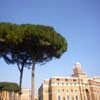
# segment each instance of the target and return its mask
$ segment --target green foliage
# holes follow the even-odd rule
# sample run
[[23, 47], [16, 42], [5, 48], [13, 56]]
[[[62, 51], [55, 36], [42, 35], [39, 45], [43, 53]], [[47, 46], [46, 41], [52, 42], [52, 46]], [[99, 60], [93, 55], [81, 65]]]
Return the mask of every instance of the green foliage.
[[4, 58], [7, 63], [15, 63], [17, 62], [23, 64], [21, 63], [25, 63], [25, 65], [30, 64], [32, 64], [32, 61], [39, 63], [46, 62], [52, 59], [53, 58], [59, 58], [67, 49], [67, 43], [63, 36], [56, 32], [53, 27], [41, 25], [27, 24], [21, 24], [21, 25], [9, 23], [0, 23], [0, 56]]
[[18, 92], [19, 90], [19, 88], [17, 84], [15, 83], [4, 82], [0, 82], [0, 91], [8, 91], [13, 92], [11, 91]]

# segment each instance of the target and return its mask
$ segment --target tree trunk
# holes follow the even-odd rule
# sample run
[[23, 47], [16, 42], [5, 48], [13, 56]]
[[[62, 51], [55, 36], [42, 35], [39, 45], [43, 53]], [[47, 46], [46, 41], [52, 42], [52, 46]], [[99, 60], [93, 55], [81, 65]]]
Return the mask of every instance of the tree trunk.
[[35, 97], [35, 80], [34, 82], [35, 74], [35, 63], [33, 63], [32, 68], [32, 73], [31, 86], [31, 100], [35, 100], [34, 95]]
[[23, 72], [24, 67], [23, 65], [20, 71], [20, 75], [19, 88], [19, 93], [18, 100], [21, 100], [22, 88], [22, 84]]

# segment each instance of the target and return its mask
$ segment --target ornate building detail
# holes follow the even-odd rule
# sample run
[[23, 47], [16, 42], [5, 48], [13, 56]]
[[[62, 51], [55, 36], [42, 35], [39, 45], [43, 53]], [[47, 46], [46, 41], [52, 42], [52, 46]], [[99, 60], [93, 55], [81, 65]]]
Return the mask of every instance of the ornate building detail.
[[71, 77], [53, 77], [48, 80], [44, 80], [43, 84], [41, 86], [38, 91], [38, 94], [39, 100], [100, 100], [100, 77], [90, 78], [88, 78], [86, 74], [83, 71], [81, 67], [81, 64], [80, 63], [76, 63], [75, 65], [74, 63], [73, 71], [73, 75], [72, 73]]

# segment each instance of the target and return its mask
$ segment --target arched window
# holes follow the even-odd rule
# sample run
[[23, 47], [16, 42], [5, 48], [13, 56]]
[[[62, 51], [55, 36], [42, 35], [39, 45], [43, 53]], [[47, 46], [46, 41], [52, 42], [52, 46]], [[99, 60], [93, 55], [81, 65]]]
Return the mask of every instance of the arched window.
[[90, 100], [89, 92], [87, 88], [86, 91], [87, 100]]

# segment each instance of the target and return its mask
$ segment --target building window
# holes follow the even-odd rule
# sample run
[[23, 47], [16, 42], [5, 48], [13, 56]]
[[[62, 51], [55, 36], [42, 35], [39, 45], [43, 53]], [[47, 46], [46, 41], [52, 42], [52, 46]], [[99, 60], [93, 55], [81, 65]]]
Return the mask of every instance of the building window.
[[68, 89], [67, 92], [68, 93], [69, 93]]
[[77, 79], [73, 79], [74, 83], [76, 80]]
[[61, 84], [64, 85], [64, 83]]
[[77, 91], [78, 90], [75, 90], [75, 94]]
[[61, 90], [64, 92], [64, 89]]
[[73, 92], [72, 88], [71, 91], [72, 92]]
[[65, 100], [65, 97], [63, 97], [63, 100]]
[[87, 100], [90, 100], [89, 92], [87, 88], [86, 90]]
[[61, 100], [61, 98], [62, 97], [58, 96], [58, 100]]
[[58, 90], [58, 93], [60, 93], [60, 90]]
[[55, 80], [59, 81], [61, 79], [58, 78]]
[[69, 100], [69, 96], [67, 96], [67, 100]]
[[76, 96], [76, 100], [78, 100], [78, 96]]
[[68, 83], [65, 84], [68, 85]]
[[76, 83], [73, 84], [76, 85]]
[[65, 79], [65, 81], [68, 81], [68, 79]]
[[72, 96], [72, 100], [74, 100], [74, 96]]

